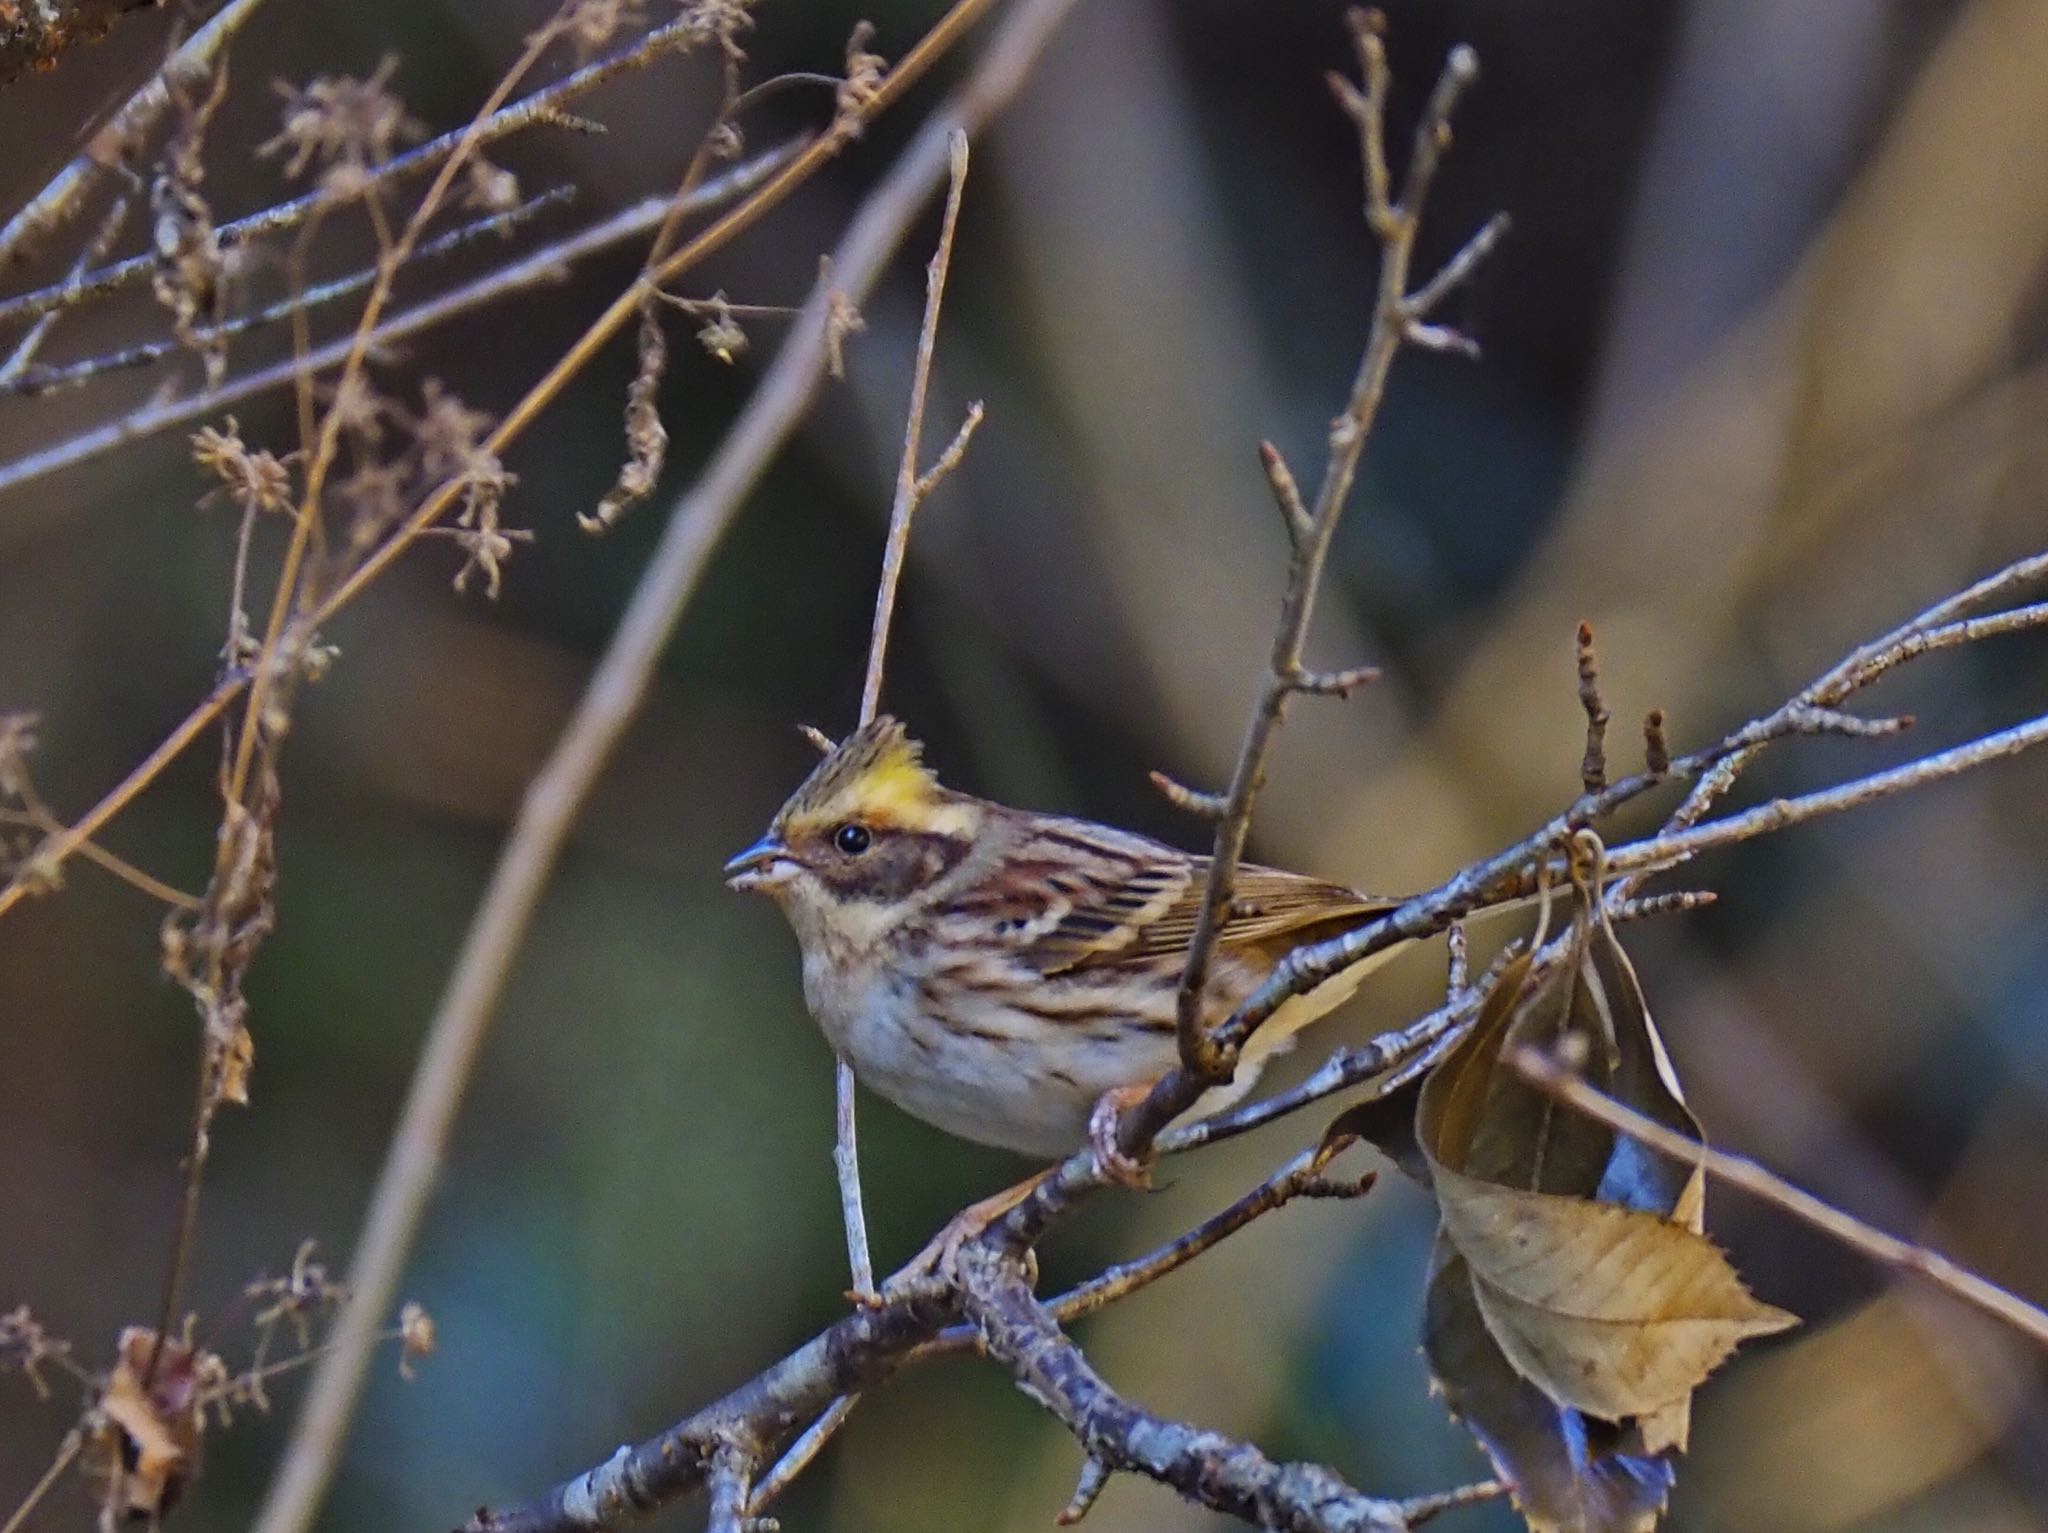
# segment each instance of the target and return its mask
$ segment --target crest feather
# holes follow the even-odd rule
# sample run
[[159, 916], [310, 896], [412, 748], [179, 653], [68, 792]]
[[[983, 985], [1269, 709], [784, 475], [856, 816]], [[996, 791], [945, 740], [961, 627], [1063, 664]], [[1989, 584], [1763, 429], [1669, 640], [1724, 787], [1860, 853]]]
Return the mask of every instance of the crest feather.
[[785, 824], [826, 814], [858, 813], [885, 816], [930, 804], [941, 792], [935, 774], [921, 762], [921, 747], [896, 719], [883, 715], [862, 726], [832, 750], [790, 798], [777, 820]]

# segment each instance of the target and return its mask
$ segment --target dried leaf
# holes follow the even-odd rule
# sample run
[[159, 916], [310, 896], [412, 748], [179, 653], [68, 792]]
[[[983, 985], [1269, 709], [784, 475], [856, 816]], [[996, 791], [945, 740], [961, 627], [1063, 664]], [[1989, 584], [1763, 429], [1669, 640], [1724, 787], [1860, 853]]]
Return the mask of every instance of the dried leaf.
[[1647, 1415], [1681, 1402], [1743, 1339], [1786, 1328], [1794, 1318], [1752, 1298], [1722, 1254], [1700, 1235], [1664, 1217], [1590, 1200], [1497, 1187], [1438, 1166], [1436, 1185], [1445, 1236], [1467, 1261], [1480, 1314], [1516, 1370], [1556, 1401], [1612, 1421]]
[[[1410, 1154], [1420, 1154], [1443, 1215], [1425, 1310], [1425, 1347], [1437, 1384], [1511, 1485], [1531, 1528], [1569, 1533], [1644, 1533], [1656, 1524], [1673, 1479], [1668, 1455], [1685, 1447], [1692, 1391], [1744, 1338], [1782, 1329], [1794, 1318], [1751, 1297], [1722, 1254], [1703, 1237], [1703, 1177], [1560, 1105], [1502, 1064], [1503, 1053], [1523, 1046], [1572, 1059], [1591, 1084], [1691, 1138], [1700, 1128], [1686, 1108], [1632, 967], [1599, 908], [1596, 842], [1594, 870], [1582, 883], [1568, 958], [1531, 984], [1528, 958], [1509, 964], [1489, 994], [1471, 1032], [1422, 1085]], [[1383, 1109], [1376, 1119], [1344, 1117], [1331, 1126], [1368, 1134], [1398, 1156], [1405, 1147]]]
[[1471, 1430], [1503, 1479], [1512, 1486], [1515, 1503], [1535, 1533], [1651, 1533], [1664, 1506], [1675, 1475], [1667, 1457], [1648, 1448], [1638, 1425], [1620, 1426], [1559, 1406], [1514, 1369], [1479, 1314], [1466, 1261], [1440, 1235], [1425, 1302], [1423, 1341], [1435, 1382], [1449, 1410]]

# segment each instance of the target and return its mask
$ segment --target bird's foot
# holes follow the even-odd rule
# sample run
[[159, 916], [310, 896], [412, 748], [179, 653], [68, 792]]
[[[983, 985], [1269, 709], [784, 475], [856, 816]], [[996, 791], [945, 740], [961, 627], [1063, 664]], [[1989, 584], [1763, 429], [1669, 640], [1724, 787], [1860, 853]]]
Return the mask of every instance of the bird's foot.
[[[1049, 1169], [960, 1210], [907, 1264], [883, 1282], [877, 1303], [949, 1292], [958, 1287], [958, 1258], [961, 1248], [978, 1237], [1030, 1195], [1050, 1173]], [[1027, 1254], [1035, 1269], [1035, 1255]]]
[[1133, 1190], [1149, 1190], [1152, 1186], [1149, 1161], [1136, 1159], [1125, 1153], [1118, 1142], [1120, 1121], [1124, 1111], [1144, 1101], [1151, 1094], [1151, 1082], [1112, 1088], [1100, 1097], [1091, 1112], [1088, 1126], [1089, 1142], [1099, 1172], [1110, 1181]]

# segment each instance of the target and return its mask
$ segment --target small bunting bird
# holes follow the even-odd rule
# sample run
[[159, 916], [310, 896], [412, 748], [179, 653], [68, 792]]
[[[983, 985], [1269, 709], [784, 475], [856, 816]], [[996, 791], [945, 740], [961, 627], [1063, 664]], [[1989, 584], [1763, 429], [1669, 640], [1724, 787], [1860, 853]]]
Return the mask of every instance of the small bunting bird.
[[[785, 914], [801, 948], [804, 995], [814, 1018], [863, 1083], [910, 1114], [960, 1137], [1045, 1158], [1064, 1154], [1091, 1140], [1103, 1151], [1105, 1125], [1177, 1063], [1176, 995], [1202, 900], [1210, 860], [1107, 825], [1008, 807], [942, 787], [899, 722], [882, 716], [830, 749], [756, 843], [725, 865], [731, 887], [766, 893]], [[1238, 869], [1230, 913], [1219, 933], [1204, 1005], [1209, 1024], [1231, 1015], [1291, 949], [1340, 934], [1388, 910], [1397, 902], [1293, 873], [1247, 864]], [[1247, 1042], [1232, 1080], [1204, 1094], [1187, 1116], [1205, 1116], [1241, 1098], [1298, 1031], [1349, 997], [1382, 952], [1284, 1004]]]

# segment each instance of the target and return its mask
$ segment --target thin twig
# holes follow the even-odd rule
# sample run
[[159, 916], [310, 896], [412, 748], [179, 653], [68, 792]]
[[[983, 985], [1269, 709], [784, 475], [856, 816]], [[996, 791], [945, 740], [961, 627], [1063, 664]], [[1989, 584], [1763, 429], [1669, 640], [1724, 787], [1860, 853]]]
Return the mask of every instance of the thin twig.
[[[525, 941], [538, 901], [582, 804], [644, 697], [649, 678], [722, 532], [809, 404], [827, 360], [825, 327], [834, 293], [865, 294], [949, 165], [951, 134], [976, 128], [1008, 104], [1072, 0], [1036, 0], [1011, 12], [958, 95], [926, 122], [848, 227], [831, 267], [693, 489], [679, 501], [599, 669], [548, 760], [530, 785], [435, 1014], [359, 1240], [348, 1280], [354, 1299], [336, 1325], [336, 1350], [317, 1370], [280, 1471], [256, 1524], [257, 1533], [300, 1533], [309, 1525], [347, 1435], [360, 1392], [376, 1316], [388, 1309], [433, 1186], [450, 1132], [514, 958]], [[987, 0], [963, 0], [930, 30], [889, 79], [914, 79], [978, 17]], [[821, 1412], [843, 1386], [828, 1390], [810, 1409]], [[871, 110], [896, 98], [885, 83]]]
[[1926, 1247], [1880, 1231], [1768, 1171], [1750, 1159], [1702, 1145], [1604, 1094], [1559, 1062], [1537, 1050], [1521, 1047], [1505, 1055], [1505, 1062], [1531, 1084], [1575, 1110], [1683, 1164], [1703, 1167], [1709, 1174], [1768, 1203], [1875, 1262], [1924, 1279], [1965, 1304], [2020, 1332], [2038, 1345], [2048, 1349], [2048, 1313]]
[[[1984, 637], [2040, 626], [2048, 620], [2048, 602], [2000, 614], [2005, 626], [1985, 626], [1993, 620], [1971, 617], [2010, 593], [2048, 578], [2048, 551], [2012, 563], [1929, 608], [1889, 632], [1855, 649], [1780, 707], [1781, 714], [1803, 709], [1833, 708], [1901, 664], [1926, 653]], [[1666, 822], [1666, 830], [1678, 830], [1699, 822], [1731, 788], [1756, 755], [1761, 740], [1729, 753], [1698, 780]], [[1625, 879], [1621, 894], [1632, 892], [1633, 881]]]
[[1085, 1457], [1078, 1475], [1076, 1487], [1067, 1504], [1055, 1517], [1055, 1524], [1062, 1527], [1075, 1525], [1082, 1521], [1092, 1509], [1113, 1476], [1114, 1470], [1100, 1459], [1091, 1455]]
[[[977, 403], [948, 451], [927, 475], [918, 469], [923, 422], [939, 322], [969, 160], [968, 136], [959, 130], [948, 144], [949, 186], [936, 250], [927, 267], [925, 306], [918, 339], [907, 418], [877, 593], [859, 716], [860, 725], [871, 721], [878, 711], [892, 617], [905, 559], [912, 520], [929, 490], [960, 455], [981, 413]], [[876, 1298], [859, 1171], [855, 1077], [851, 1061], [841, 1052], [835, 1063], [835, 1165], [854, 1293], [865, 1302]]]
[[1536, 869], [1574, 829], [1593, 824], [1670, 779], [1696, 784], [1658, 837], [1614, 850], [1608, 866], [1620, 876], [1609, 891], [1610, 902], [1627, 901], [1642, 877], [1712, 846], [1731, 843], [1964, 770], [2037, 743], [2045, 721], [2036, 721], [1914, 764], [1718, 823], [1699, 839], [1683, 839], [1683, 828], [1707, 810], [1757, 752], [1774, 741], [1832, 731], [1830, 709], [1901, 662], [1902, 649], [1918, 653], [1969, 641], [1972, 630], [1986, 636], [2048, 625], [2048, 602], [1983, 619], [1966, 620], [1964, 615], [2022, 586], [2048, 578], [2048, 554], [2016, 561], [1853, 652], [1794, 697], [1702, 750], [1662, 763], [1663, 771], [1635, 774], [1581, 798], [1513, 845], [1463, 869], [1439, 887], [1414, 897], [1387, 914], [1334, 938], [1294, 950], [1215, 1033], [1226, 1044], [1239, 1043], [1286, 1001], [1389, 946], [1434, 935], [1457, 919], [1533, 891]]
[[[195, 897], [157, 878], [93, 841], [87, 840], [78, 847], [78, 854], [150, 897], [176, 909], [189, 910], [198, 908], [200, 901]], [[66, 828], [43, 807], [39, 805], [27, 810], [0, 809], [0, 824], [35, 830], [46, 836], [63, 834]]]
[[863, 1303], [878, 1298], [866, 1223], [859, 1165], [856, 1076], [851, 1061], [842, 1053], [837, 1053], [834, 1064], [835, 1099], [833, 1165], [839, 1195], [853, 1296]]
[[749, 1517], [758, 1517], [807, 1469], [824, 1447], [850, 1417], [861, 1397], [857, 1394], [846, 1394], [835, 1399], [790, 1446], [755, 1486], [746, 1508]]
[[[0, 368], [0, 394], [40, 396], [80, 385], [105, 373], [145, 366], [188, 349], [181, 341], [153, 341], [69, 363], [28, 367], [9, 379]], [[251, 313], [193, 333], [195, 343], [205, 347], [290, 318], [365, 289], [376, 279], [376, 267], [369, 267], [317, 285]], [[575, 188], [566, 184], [529, 199], [515, 207], [465, 223], [421, 244], [411, 258], [414, 267], [467, 247], [486, 235], [505, 235], [544, 212], [573, 200]], [[390, 334], [390, 327], [407, 319], [402, 315], [379, 331], [379, 343]], [[320, 371], [323, 365], [315, 353], [311, 370]], [[336, 359], [346, 355], [345, 344]]]
[[[74, 289], [81, 285], [85, 274], [95, 261], [102, 259], [126, 222], [132, 203], [132, 197], [123, 194], [115, 199], [74, 263], [66, 285]], [[62, 310], [53, 310], [36, 321], [0, 366], [0, 390], [10, 389], [30, 370], [36, 355], [62, 316]]]
[[1607, 867], [1615, 874], [1640, 874], [1668, 869], [1704, 852], [1860, 806], [1941, 780], [2048, 742], [2048, 714], [1898, 767], [1875, 773], [1830, 788], [1787, 799], [1777, 799], [1744, 812], [1612, 849]]
[[1510, 1487], [1501, 1480], [1493, 1479], [1442, 1492], [1407, 1499], [1399, 1503], [1405, 1526], [1413, 1530], [1445, 1513], [1499, 1498], [1508, 1494]]
[[936, 250], [927, 268], [926, 301], [917, 343], [910, 400], [878, 588], [860, 708], [860, 723], [868, 723], [878, 712], [892, 618], [908, 544], [911, 522], [922, 501], [924, 480], [919, 465], [923, 422], [939, 322], [969, 158], [968, 140], [963, 132], [949, 146], [949, 189]]
[[[642, 236], [657, 225], [670, 206], [666, 195], [640, 200], [582, 230], [534, 250], [520, 259], [384, 321], [372, 337], [372, 352], [382, 354], [399, 341], [491, 303], [538, 287], [559, 284], [571, 263]], [[317, 374], [339, 365], [349, 353], [352, 338], [345, 336], [314, 350], [302, 361], [290, 359], [224, 383], [220, 388], [133, 410], [117, 420], [0, 467], [0, 492], [25, 484], [236, 404], [259, 393], [293, 382], [303, 369]], [[692, 211], [708, 208], [754, 191], [795, 157], [800, 143], [770, 150], [699, 189]]]
[[1578, 626], [1576, 636], [1576, 668], [1579, 700], [1586, 719], [1585, 747], [1581, 765], [1581, 779], [1584, 792], [1589, 795], [1598, 794], [1608, 785], [1605, 735], [1611, 716], [1603, 701], [1599, 685], [1598, 664], [1592, 624], [1582, 621]]
[[37, 1508], [79, 1455], [84, 1445], [83, 1431], [75, 1425], [66, 1435], [45, 1471], [0, 1528], [0, 1533], [20, 1533]]
[[[672, 52], [683, 51], [701, 35], [687, 18], [654, 29], [634, 43], [500, 109], [488, 118], [477, 140], [479, 148], [534, 125], [555, 125], [563, 120], [562, 106], [616, 77]], [[154, 254], [134, 257], [87, 274], [73, 291], [71, 284], [61, 284], [0, 301], [0, 325], [100, 297], [148, 277], [157, 264]], [[318, 190], [221, 226], [216, 235], [226, 250], [296, 227], [333, 206], [332, 194]], [[370, 191], [438, 165], [461, 145], [467, 127], [453, 130], [366, 170], [361, 185]]]
[[1398, 202], [1392, 197], [1383, 140], [1389, 81], [1383, 41], [1362, 15], [1355, 15], [1354, 26], [1365, 90], [1336, 81], [1338, 100], [1359, 127], [1367, 188], [1367, 221], [1382, 247], [1377, 293], [1370, 329], [1344, 409], [1332, 425], [1322, 483], [1301, 527], [1298, 496], [1275, 453], [1262, 454], [1285, 520], [1296, 533], [1291, 568], [1267, 676], [1253, 709], [1215, 834], [1208, 877], [1176, 998], [1180, 1072], [1167, 1078], [1140, 1109], [1126, 1116], [1118, 1137], [1126, 1154], [1138, 1151], [1205, 1086], [1228, 1077], [1235, 1065], [1235, 1048], [1211, 1035], [1205, 1011], [1211, 958], [1227, 911], [1271, 743], [1289, 697], [1303, 690], [1322, 690], [1304, 670], [1302, 657], [1322, 573], [1395, 357], [1410, 336], [1409, 279], [1415, 239], [1456, 103], [1477, 74], [1477, 58], [1467, 47], [1453, 49], [1418, 128]]
[[748, 1533], [749, 1525], [748, 1511], [752, 1465], [750, 1455], [736, 1443], [723, 1443], [713, 1452], [707, 1483], [710, 1507], [707, 1522], [707, 1533]]
[[[0, 270], [26, 257], [34, 242], [68, 216], [108, 168], [104, 145], [128, 146], [139, 142], [154, 126], [172, 100], [169, 82], [173, 74], [201, 75], [256, 10], [263, 0], [233, 0], [192, 34], [121, 107], [86, 147], [0, 228]], [[71, 294], [86, 284], [68, 279], [55, 290], [60, 295]]]

